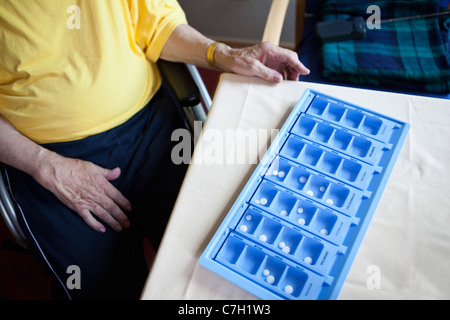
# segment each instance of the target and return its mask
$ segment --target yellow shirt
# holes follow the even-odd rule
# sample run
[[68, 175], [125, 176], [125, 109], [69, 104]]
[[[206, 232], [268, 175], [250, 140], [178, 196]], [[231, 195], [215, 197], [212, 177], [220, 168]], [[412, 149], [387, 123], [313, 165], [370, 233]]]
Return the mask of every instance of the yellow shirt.
[[75, 140], [108, 130], [126, 121], [139, 111], [153, 96], [161, 84], [161, 77], [155, 64], [167, 39], [177, 26], [186, 22], [186, 17], [176, 0], [0, 0], [0, 114], [5, 118], [22, 134], [39, 143], [61, 142]]

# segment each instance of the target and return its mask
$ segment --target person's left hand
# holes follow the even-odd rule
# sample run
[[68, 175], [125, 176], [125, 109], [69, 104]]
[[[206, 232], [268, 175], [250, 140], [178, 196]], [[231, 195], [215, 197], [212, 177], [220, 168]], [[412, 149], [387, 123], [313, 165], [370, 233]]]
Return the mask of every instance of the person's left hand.
[[256, 76], [264, 79], [270, 82], [279, 83], [284, 79], [289, 80], [298, 80], [300, 75], [306, 75], [310, 72], [300, 61], [297, 54], [293, 51], [279, 47], [270, 42], [263, 42], [257, 45], [249, 47], [237, 49], [232, 49], [224, 45], [220, 45], [216, 48], [215, 57], [216, 66], [223, 71], [232, 72], [247, 76]]

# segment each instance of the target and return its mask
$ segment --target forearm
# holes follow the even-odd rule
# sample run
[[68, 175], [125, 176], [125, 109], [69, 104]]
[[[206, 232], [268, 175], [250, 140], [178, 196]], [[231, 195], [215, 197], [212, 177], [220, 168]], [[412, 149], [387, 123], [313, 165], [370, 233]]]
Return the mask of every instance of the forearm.
[[[270, 82], [276, 83], [280, 82], [284, 79], [291, 80], [298, 80], [300, 75], [307, 75], [310, 71], [299, 61], [297, 53], [293, 51], [281, 48], [269, 42], [265, 42], [251, 47], [234, 49], [224, 45], [217, 46], [213, 55], [213, 60], [216, 68], [226, 72], [232, 72], [243, 75], [260, 77]], [[215, 41], [203, 35], [188, 25], [180, 25], [175, 29], [163, 48], [160, 58], [166, 60], [191, 64], [201, 67], [210, 67], [207, 60], [207, 54], [209, 46]]]
[[27, 173], [36, 178], [39, 171], [39, 166], [49, 160], [49, 158], [56, 155], [48, 150], [35, 143], [24, 136], [13, 127], [4, 117], [0, 116], [0, 162], [9, 165]]
[[131, 211], [131, 203], [116, 189], [108, 182], [116, 179], [120, 174], [120, 169], [109, 170], [97, 166], [90, 162], [64, 157], [41, 146], [28, 139], [15, 129], [4, 117], [0, 116], [0, 162], [7, 164], [29, 174], [39, 183], [51, 192], [68, 207], [77, 212], [88, 225], [99, 232], [105, 232], [104, 226], [94, 218], [93, 214], [100, 218], [115, 230], [119, 231], [129, 226], [129, 220], [119, 207]]
[[206, 53], [208, 48], [214, 41], [208, 38], [193, 28], [188, 25], [179, 25], [174, 31], [167, 41], [162, 50], [160, 58], [164, 60], [187, 63], [202, 67], [208, 67], [206, 59]]
[[[199, 67], [210, 68], [207, 59], [207, 53], [209, 46], [215, 42], [215, 41], [205, 36], [189, 25], [179, 25], [174, 31], [167, 41], [162, 51], [160, 58], [164, 60], [179, 62], [195, 65]], [[232, 68], [234, 60], [239, 54], [239, 50], [232, 49], [227, 46], [218, 46], [215, 51], [215, 55], [216, 67], [225, 72], [236, 72]]]

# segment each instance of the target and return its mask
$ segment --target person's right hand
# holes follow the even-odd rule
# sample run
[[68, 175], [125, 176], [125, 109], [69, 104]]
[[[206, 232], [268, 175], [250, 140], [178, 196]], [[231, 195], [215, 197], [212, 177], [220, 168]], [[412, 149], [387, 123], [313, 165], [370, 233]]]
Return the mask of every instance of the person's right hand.
[[97, 231], [102, 232], [106, 231], [105, 226], [97, 220], [97, 218], [101, 220], [117, 232], [122, 231], [123, 228], [128, 228], [130, 224], [129, 220], [122, 209], [131, 211], [131, 203], [109, 182], [118, 178], [121, 173], [119, 167], [111, 170], [100, 167], [90, 162], [60, 156], [51, 152], [51, 159], [47, 161], [41, 166], [35, 179], [43, 186], [50, 191], [61, 201], [68, 207], [74, 211], [92, 228]]
[[296, 52], [277, 46], [270, 42], [262, 42], [262, 43], [249, 47], [234, 49], [221, 45], [218, 46], [215, 53], [216, 63], [220, 70], [247, 76], [256, 76], [273, 83], [279, 83], [284, 79], [294, 81], [298, 81], [300, 75], [307, 75], [311, 71], [303, 65], [300, 61]]

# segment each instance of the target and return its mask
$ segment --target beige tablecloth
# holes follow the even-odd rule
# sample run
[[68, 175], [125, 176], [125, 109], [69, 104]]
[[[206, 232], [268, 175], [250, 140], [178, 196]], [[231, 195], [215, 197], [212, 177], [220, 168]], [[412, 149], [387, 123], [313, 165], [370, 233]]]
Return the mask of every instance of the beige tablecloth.
[[[308, 83], [286, 81], [277, 85], [271, 85], [261, 80], [226, 74], [221, 79], [211, 110], [198, 142], [193, 158], [162, 243], [142, 294], [142, 299], [255, 299], [256, 297], [198, 264], [198, 259], [254, 170], [276, 131], [281, 127], [305, 89], [310, 88], [411, 124], [411, 129], [359, 251], [338, 299], [450, 299], [450, 169], [450, 101], [423, 97]], [[251, 142], [246, 146], [247, 158], [243, 160], [238, 140], [242, 135]], [[257, 144], [253, 141], [257, 131]], [[258, 146], [258, 153], [253, 150], [254, 146]]]

